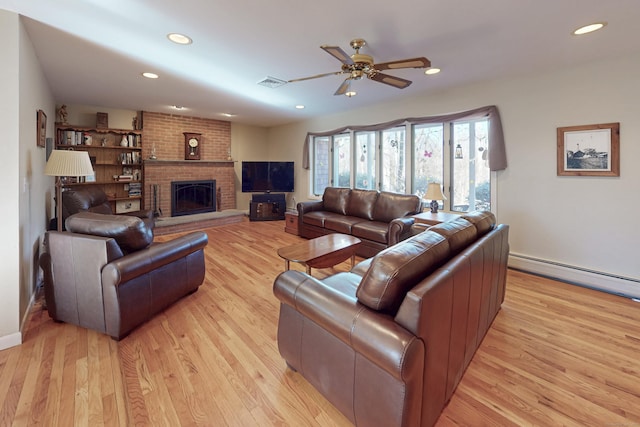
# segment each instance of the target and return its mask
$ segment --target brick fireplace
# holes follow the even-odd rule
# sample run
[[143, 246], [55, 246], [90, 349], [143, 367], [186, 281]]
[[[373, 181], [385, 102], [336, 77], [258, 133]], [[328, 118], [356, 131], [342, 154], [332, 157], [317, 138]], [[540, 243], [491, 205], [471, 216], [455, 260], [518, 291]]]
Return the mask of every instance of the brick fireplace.
[[[230, 122], [210, 119], [150, 112], [143, 112], [143, 147], [142, 154], [144, 161], [144, 205], [146, 209], [154, 209], [154, 193], [151, 186], [156, 185], [159, 190], [155, 202], [164, 217], [171, 217], [171, 181], [215, 180], [222, 197], [216, 210], [236, 209], [234, 161], [226, 160], [230, 150], [231, 140]], [[201, 160], [184, 160], [184, 132], [201, 133]], [[157, 159], [153, 160], [148, 159], [154, 147]]]
[[[221, 200], [217, 210], [236, 209], [234, 171], [234, 165], [232, 161], [201, 161], [167, 160], [144, 160], [145, 187], [145, 209], [159, 208], [163, 216], [171, 216], [171, 182], [176, 181], [216, 180], [216, 186], [221, 193]], [[158, 206], [154, 206], [152, 185], [159, 185], [159, 193], [156, 202]]]

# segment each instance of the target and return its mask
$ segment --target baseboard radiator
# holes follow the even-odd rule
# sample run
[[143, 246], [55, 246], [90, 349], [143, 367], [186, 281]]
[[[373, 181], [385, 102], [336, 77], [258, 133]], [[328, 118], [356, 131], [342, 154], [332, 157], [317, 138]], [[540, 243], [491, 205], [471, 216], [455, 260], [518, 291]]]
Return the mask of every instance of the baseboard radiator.
[[547, 260], [540, 259], [520, 254], [510, 253], [507, 267], [515, 269], [577, 285], [615, 294], [625, 297], [635, 299], [640, 299], [640, 280], [619, 276], [578, 267]]

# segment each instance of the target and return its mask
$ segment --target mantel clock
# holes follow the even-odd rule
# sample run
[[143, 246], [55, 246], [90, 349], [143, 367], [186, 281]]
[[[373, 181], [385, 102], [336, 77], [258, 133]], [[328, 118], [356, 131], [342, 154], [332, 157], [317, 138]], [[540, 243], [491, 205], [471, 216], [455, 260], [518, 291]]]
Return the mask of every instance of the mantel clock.
[[201, 134], [197, 133], [184, 132], [185, 142], [185, 160], [201, 160], [201, 145], [202, 138]]

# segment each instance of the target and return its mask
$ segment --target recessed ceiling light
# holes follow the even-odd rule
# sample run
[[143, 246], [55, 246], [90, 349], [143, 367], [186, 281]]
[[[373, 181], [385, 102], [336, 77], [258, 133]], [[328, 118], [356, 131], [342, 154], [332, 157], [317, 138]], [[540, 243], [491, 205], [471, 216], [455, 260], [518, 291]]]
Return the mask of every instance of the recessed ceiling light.
[[237, 115], [233, 113], [221, 113], [222, 116], [228, 117], [230, 117], [228, 118], [233, 117]]
[[428, 75], [432, 75], [437, 74], [441, 72], [441, 70], [440, 68], [432, 67], [425, 70], [425, 74]]
[[298, 109], [303, 109], [306, 107], [303, 105], [296, 105], [295, 108]]
[[356, 95], [358, 93], [355, 91], [347, 91], [346, 93], [345, 91], [345, 96], [350, 97], [350, 98]]
[[172, 108], [178, 110], [182, 110], [186, 108], [183, 106], [177, 105], [173, 105]]
[[149, 72], [146, 72], [142, 73], [142, 77], [143, 76], [150, 79], [156, 79], [160, 77], [157, 74]]
[[594, 23], [587, 25], [583, 26], [577, 29], [572, 32], [573, 35], [581, 35], [593, 32], [601, 29], [605, 27], [607, 24], [606, 22], [596, 22], [598, 23]]
[[178, 33], [169, 33], [167, 36], [168, 39], [176, 44], [187, 45], [192, 43], [192, 39], [189, 37], [185, 35]]

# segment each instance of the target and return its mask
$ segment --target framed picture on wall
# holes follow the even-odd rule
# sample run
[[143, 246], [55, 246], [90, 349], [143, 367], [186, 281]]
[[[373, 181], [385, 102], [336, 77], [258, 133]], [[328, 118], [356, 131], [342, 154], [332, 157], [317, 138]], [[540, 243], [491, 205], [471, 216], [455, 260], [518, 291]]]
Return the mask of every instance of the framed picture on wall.
[[47, 119], [46, 115], [43, 110], [37, 110], [37, 146], [42, 147], [46, 147], [46, 133]]
[[557, 176], [620, 176], [619, 159], [620, 155], [619, 142], [619, 123], [602, 124], [561, 127], [557, 128]]

